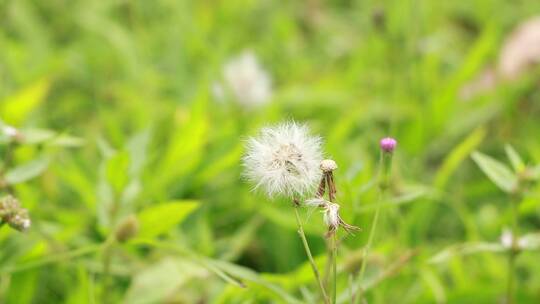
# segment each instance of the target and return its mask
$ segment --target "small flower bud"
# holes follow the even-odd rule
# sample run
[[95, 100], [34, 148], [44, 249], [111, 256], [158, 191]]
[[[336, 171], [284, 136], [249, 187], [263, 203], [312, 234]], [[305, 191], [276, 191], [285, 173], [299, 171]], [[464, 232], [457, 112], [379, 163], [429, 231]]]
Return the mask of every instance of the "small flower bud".
[[7, 224], [11, 227], [17, 230], [21, 231], [25, 231], [29, 229], [31, 225], [31, 221], [27, 210], [21, 207], [19, 201], [10, 195], [0, 199], [0, 221]]
[[384, 152], [388, 153], [392, 153], [397, 145], [397, 141], [393, 138], [389, 137], [387, 137], [380, 140], [380, 147]]
[[21, 132], [13, 126], [6, 125], [1, 128], [1, 132], [12, 141], [16, 141], [18, 142], [22, 141], [23, 137]]
[[323, 172], [331, 172], [337, 169], [338, 167], [335, 161], [330, 159], [326, 159], [322, 161], [321, 162], [320, 167]]
[[135, 215], [131, 215], [127, 217], [118, 225], [118, 226], [115, 232], [115, 236], [118, 242], [122, 243], [125, 242], [134, 237], [138, 234], [139, 228], [139, 223], [137, 218]]

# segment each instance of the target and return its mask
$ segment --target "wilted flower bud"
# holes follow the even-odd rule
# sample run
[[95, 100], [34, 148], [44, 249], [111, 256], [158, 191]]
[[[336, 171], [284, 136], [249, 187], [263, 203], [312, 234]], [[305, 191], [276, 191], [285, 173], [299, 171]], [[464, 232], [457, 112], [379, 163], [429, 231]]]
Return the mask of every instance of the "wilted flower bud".
[[12, 141], [21, 141], [22, 139], [22, 134], [19, 130], [12, 126], [8, 125], [5, 125], [1, 127], [1, 132], [8, 138]]
[[122, 243], [134, 237], [138, 234], [139, 228], [139, 223], [137, 218], [135, 215], [131, 215], [125, 218], [124, 218], [122, 222], [120, 223], [116, 229], [115, 234], [117, 241]]
[[20, 231], [25, 231], [29, 229], [31, 225], [31, 221], [27, 210], [21, 207], [19, 201], [10, 195], [0, 199], [0, 219], [2, 223], [6, 223], [13, 228]]
[[397, 141], [393, 138], [389, 137], [387, 137], [380, 140], [380, 147], [383, 151], [388, 153], [392, 153], [397, 145]]
[[335, 161], [330, 159], [326, 159], [322, 161], [321, 160], [320, 169], [324, 172], [330, 172], [336, 170], [338, 167]]

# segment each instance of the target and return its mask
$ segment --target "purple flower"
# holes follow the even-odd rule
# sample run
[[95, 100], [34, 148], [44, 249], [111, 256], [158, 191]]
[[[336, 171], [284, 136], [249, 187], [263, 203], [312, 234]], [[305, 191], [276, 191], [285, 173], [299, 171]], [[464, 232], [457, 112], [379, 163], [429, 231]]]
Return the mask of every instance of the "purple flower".
[[388, 137], [387, 137], [380, 140], [380, 146], [383, 151], [389, 153], [393, 152], [397, 144], [397, 142], [394, 138]]

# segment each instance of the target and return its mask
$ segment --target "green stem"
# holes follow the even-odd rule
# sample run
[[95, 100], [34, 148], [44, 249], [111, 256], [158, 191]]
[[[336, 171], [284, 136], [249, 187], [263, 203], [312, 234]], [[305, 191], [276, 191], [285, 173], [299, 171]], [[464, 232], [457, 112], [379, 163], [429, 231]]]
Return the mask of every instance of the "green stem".
[[389, 179], [391, 170], [392, 162], [392, 154], [388, 153], [382, 152], [380, 156], [379, 163], [379, 192], [378, 199], [376, 203], [377, 204], [367, 243], [363, 252], [362, 261], [360, 272], [358, 278], [359, 291], [358, 301], [361, 301], [363, 297], [363, 289], [361, 285], [363, 279], [367, 264], [367, 260], [369, 252], [372, 246], [373, 241], [379, 219], [380, 209], [381, 205], [384, 200], [386, 190], [389, 186]]
[[305, 251], [310, 263], [315, 277], [318, 283], [320, 290], [322, 296], [325, 303], [329, 303], [328, 297], [326, 293], [325, 289], [318, 270], [314, 260], [306, 238], [300, 218], [298, 210], [298, 206], [295, 204], [294, 208], [295, 212], [296, 219], [298, 227], [298, 233], [302, 241]]
[[508, 252], [507, 288], [506, 293], [506, 304], [512, 304], [514, 301], [514, 290], [515, 270], [516, 258], [519, 251], [517, 243], [519, 231], [518, 230], [518, 212], [519, 196], [515, 194], [510, 201], [511, 207], [511, 213], [512, 221], [511, 225], [512, 243], [512, 248]]
[[116, 241], [113, 235], [107, 239], [103, 245], [103, 261], [102, 294], [102, 303], [110, 303], [110, 296], [109, 292], [110, 288], [110, 277], [111, 261], [113, 252], [113, 248]]
[[506, 304], [511, 304], [513, 303], [514, 295], [514, 279], [515, 267], [516, 253], [512, 250], [509, 251], [508, 260], [507, 288], [506, 293]]
[[332, 258], [333, 278], [333, 301], [332, 303], [336, 304], [337, 302], [337, 253], [338, 247], [337, 232], [335, 232], [332, 237], [333, 248], [332, 249]]

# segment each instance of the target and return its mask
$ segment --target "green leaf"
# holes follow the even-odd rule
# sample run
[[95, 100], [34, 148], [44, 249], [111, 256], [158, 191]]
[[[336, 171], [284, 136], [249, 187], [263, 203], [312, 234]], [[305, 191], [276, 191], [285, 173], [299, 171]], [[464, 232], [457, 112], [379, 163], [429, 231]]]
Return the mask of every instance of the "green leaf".
[[487, 175], [490, 180], [502, 190], [508, 193], [512, 192], [516, 189], [517, 185], [517, 178], [507, 166], [491, 157], [479, 152], [475, 152], [471, 155], [473, 159], [483, 172]]
[[139, 213], [138, 217], [141, 225], [140, 236], [142, 238], [146, 237], [151, 238], [167, 232], [172, 229], [180, 223], [199, 206], [199, 202], [191, 200], [184, 200], [182, 201], [173, 201], [146, 208], [141, 212]]
[[447, 248], [435, 255], [429, 259], [429, 263], [439, 263], [444, 262], [456, 256], [460, 256], [473, 254], [483, 252], [503, 252], [505, 249], [501, 244], [497, 243], [475, 242], [467, 243], [454, 245]]
[[3, 117], [8, 123], [17, 125], [23, 122], [31, 111], [33, 110], [43, 102], [49, 88], [49, 81], [45, 79], [42, 79], [24, 88], [15, 94], [7, 98], [2, 102], [0, 104], [0, 110]]
[[119, 152], [107, 160], [106, 171], [107, 176], [107, 180], [113, 188], [116, 194], [121, 193], [121, 192], [127, 184], [128, 180], [129, 154], [126, 152]]
[[47, 167], [49, 163], [49, 159], [42, 157], [19, 166], [7, 172], [5, 178], [7, 183], [11, 185], [18, 184], [24, 182], [40, 175]]
[[444, 188], [447, 182], [452, 175], [467, 156], [481, 143], [484, 138], [486, 134], [485, 128], [479, 128], [474, 131], [464, 140], [449, 153], [446, 157], [435, 178], [435, 185], [440, 189]]
[[505, 151], [511, 163], [513, 168], [516, 173], [522, 172], [525, 168], [525, 165], [521, 158], [517, 152], [510, 144], [506, 144], [505, 147]]
[[167, 302], [166, 299], [170, 296], [183, 284], [187, 282], [194, 277], [200, 277], [205, 275], [206, 270], [202, 267], [186, 259], [178, 259], [166, 258], [150, 266], [138, 273], [134, 278], [127, 292], [124, 303], [160, 303]]

